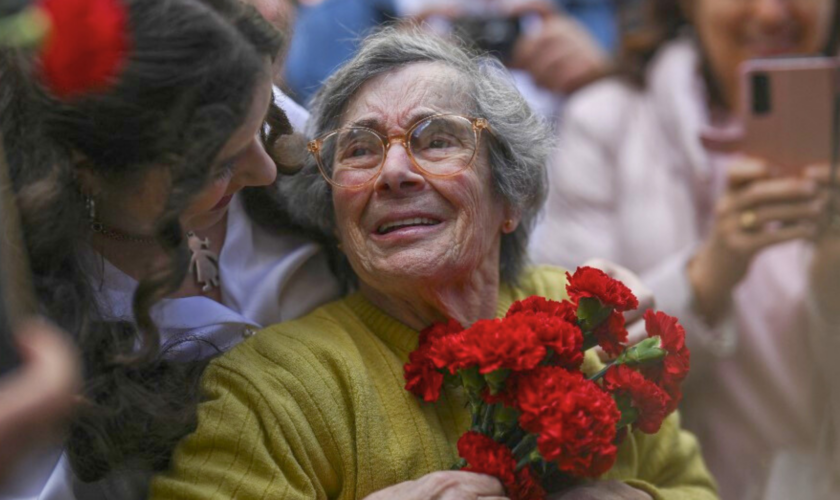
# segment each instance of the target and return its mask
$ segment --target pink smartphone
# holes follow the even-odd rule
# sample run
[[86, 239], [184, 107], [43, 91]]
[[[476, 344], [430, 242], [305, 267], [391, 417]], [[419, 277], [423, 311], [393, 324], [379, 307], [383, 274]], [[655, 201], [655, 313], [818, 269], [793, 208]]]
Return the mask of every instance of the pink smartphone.
[[749, 60], [742, 65], [742, 113], [744, 129], [742, 152], [765, 160], [773, 167], [775, 175], [799, 175], [804, 166], [831, 161], [834, 96], [839, 63], [835, 58], [816, 57], [787, 57]]

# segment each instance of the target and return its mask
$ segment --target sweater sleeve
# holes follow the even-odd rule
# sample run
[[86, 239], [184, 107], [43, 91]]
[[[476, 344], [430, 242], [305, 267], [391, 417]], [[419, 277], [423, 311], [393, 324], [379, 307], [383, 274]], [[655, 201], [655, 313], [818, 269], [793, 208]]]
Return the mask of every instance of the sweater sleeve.
[[[296, 398], [306, 385], [288, 386], [296, 376], [284, 372], [274, 377], [281, 383], [271, 384], [271, 399], [265, 398], [260, 389], [230, 364], [212, 364], [201, 382], [207, 399], [198, 409], [198, 429], [182, 441], [177, 448], [169, 471], [153, 480], [150, 499], [182, 499], [281, 498], [287, 500], [335, 497], [333, 489], [340, 488], [329, 430], [318, 425], [319, 419], [306, 417], [306, 401], [297, 402]], [[249, 374], [255, 370], [251, 364]]]
[[646, 492], [655, 500], [713, 500], [718, 498], [716, 485], [703, 461], [698, 443], [693, 435], [681, 429], [678, 413], [674, 413], [665, 420], [659, 432], [651, 436], [635, 431], [632, 442], [635, 446], [637, 466], [636, 474], [631, 479], [618, 477], [629, 485]]

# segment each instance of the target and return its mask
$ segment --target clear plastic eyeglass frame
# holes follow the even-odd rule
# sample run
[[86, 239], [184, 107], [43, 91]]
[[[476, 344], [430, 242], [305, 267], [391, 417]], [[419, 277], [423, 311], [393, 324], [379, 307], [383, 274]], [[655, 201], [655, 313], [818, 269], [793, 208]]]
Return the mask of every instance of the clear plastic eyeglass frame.
[[[492, 133], [488, 121], [483, 118], [470, 118], [462, 115], [452, 114], [437, 114], [423, 118], [411, 126], [403, 135], [386, 136], [375, 130], [365, 127], [344, 127], [330, 132], [310, 141], [307, 146], [307, 150], [315, 159], [321, 174], [328, 183], [335, 187], [343, 188], [356, 189], [370, 185], [379, 177], [391, 145], [395, 143], [401, 144], [406, 151], [413, 165], [426, 176], [436, 178], [444, 178], [456, 175], [472, 167], [475, 162], [479, 148], [482, 131], [487, 130]], [[431, 172], [421, 166], [415, 157], [408, 139], [421, 126], [435, 119], [448, 117], [463, 120], [471, 125], [473, 131], [476, 146], [470, 158], [463, 167], [456, 171], [443, 174]], [[331, 176], [321, 156], [321, 152], [325, 141], [337, 134], [351, 130], [357, 130], [369, 132], [379, 138], [382, 144], [383, 150], [382, 158], [371, 178], [360, 184], [347, 185], [336, 182]]]

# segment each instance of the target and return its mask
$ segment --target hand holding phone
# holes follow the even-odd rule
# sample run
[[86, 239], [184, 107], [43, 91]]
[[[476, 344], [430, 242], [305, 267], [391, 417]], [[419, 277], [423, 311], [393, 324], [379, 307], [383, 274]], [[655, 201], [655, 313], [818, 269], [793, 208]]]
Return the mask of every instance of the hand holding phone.
[[452, 18], [452, 29], [455, 34], [470, 44], [497, 57], [506, 64], [511, 60], [513, 48], [523, 31], [522, 24], [522, 18], [518, 16], [464, 16]]

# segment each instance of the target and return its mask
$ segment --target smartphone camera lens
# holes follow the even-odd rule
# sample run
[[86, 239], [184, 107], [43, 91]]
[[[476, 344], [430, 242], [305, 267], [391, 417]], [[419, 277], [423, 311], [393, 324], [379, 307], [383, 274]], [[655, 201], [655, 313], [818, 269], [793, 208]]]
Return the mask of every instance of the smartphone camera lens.
[[757, 73], [752, 76], [751, 82], [752, 90], [752, 110], [754, 115], [763, 115], [769, 113], [771, 110], [771, 95], [770, 80], [768, 75], [764, 73]]

